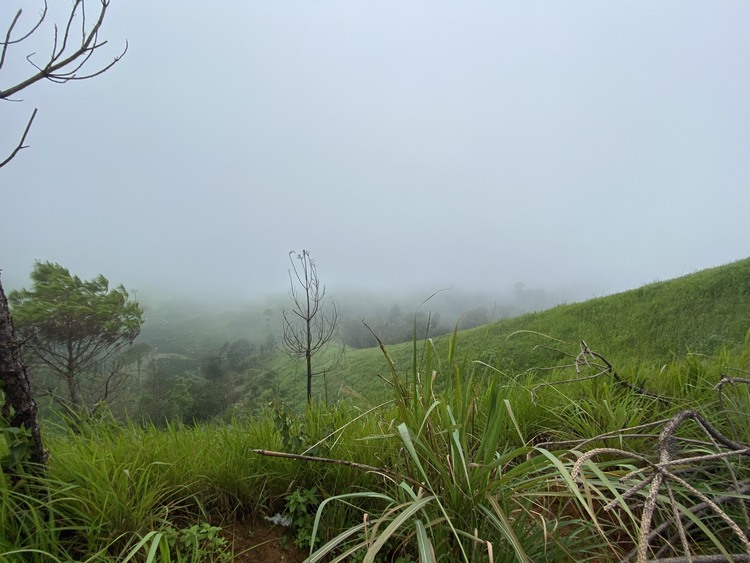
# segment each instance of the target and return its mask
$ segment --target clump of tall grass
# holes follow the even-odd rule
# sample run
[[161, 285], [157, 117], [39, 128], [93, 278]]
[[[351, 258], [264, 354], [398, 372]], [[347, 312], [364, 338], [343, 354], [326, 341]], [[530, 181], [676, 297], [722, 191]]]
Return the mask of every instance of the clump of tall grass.
[[[210, 521], [220, 523], [236, 514], [245, 514], [261, 510], [273, 499], [282, 499], [290, 479], [289, 469], [273, 462], [262, 463], [248, 451], [260, 445], [267, 446], [277, 440], [273, 425], [261, 422], [240, 428], [217, 426], [194, 427], [170, 426], [164, 430], [133, 425], [78, 425], [76, 431], [49, 435], [48, 442], [51, 452], [49, 465], [44, 476], [26, 475], [16, 487], [7, 479], [0, 481], [0, 493], [4, 501], [0, 510], [0, 537], [12, 545], [2, 547], [32, 560], [119, 560], [142, 539], [158, 533], [167, 539], [172, 551], [193, 527]], [[208, 533], [199, 527], [200, 536]]]
[[[46, 437], [52, 455], [45, 476], [24, 475], [21, 488], [12, 486], [9, 479], [0, 480], [0, 536], [3, 549], [27, 561], [75, 560], [120, 561], [130, 553], [138, 561], [150, 556], [164, 560], [166, 548], [174, 559], [202, 561], [206, 559], [185, 559], [187, 546], [177, 555], [182, 540], [192, 545], [209, 542], [218, 554], [220, 546], [202, 525], [231, 526], [235, 519], [258, 518], [286, 510], [289, 493], [317, 486], [323, 495], [336, 493], [356, 480], [369, 487], [374, 479], [346, 467], [329, 468], [258, 456], [253, 449], [279, 449], [295, 441], [303, 451], [354, 458], [379, 464], [382, 458], [379, 442], [361, 439], [378, 433], [378, 420], [343, 404], [331, 409], [317, 404], [301, 415], [286, 411], [283, 423], [273, 407], [253, 419], [195, 426], [169, 425], [163, 429], [132, 424], [117, 425], [109, 422], [77, 422], [74, 432], [60, 427]], [[331, 521], [332, 525], [345, 521], [349, 515], [340, 510]]]
[[[748, 427], [750, 378], [741, 377], [747, 359], [742, 355], [677, 359], [644, 381], [617, 374], [605, 358], [582, 347], [587, 373], [578, 364], [572, 378], [565, 366], [546, 372], [544, 381], [530, 375], [513, 378], [495, 373], [484, 364], [455, 361], [456, 333], [448, 346], [447, 361], [439, 362], [431, 340], [427, 340], [419, 361], [415, 343], [411, 370], [403, 376], [381, 344], [392, 384], [394, 407], [383, 420], [383, 437], [396, 445], [386, 450], [396, 454], [381, 473], [383, 487], [336, 495], [322, 502], [318, 510], [312, 535], [321, 533], [321, 518], [337, 504], [347, 505], [358, 517], [318, 549], [311, 549], [310, 561], [341, 560], [354, 554], [371, 562], [382, 552], [429, 561], [445, 558], [458, 561], [518, 561], [612, 559], [652, 556], [731, 553], [743, 550], [741, 529], [750, 521], [744, 506], [749, 492], [742, 458], [749, 450], [742, 441]], [[699, 404], [722, 431], [732, 429], [732, 462], [701, 434], [701, 426], [681, 429], [681, 436], [656, 449], [666, 429], [693, 406]], [[644, 494], [655, 475], [673, 470], [665, 465], [643, 481], [641, 476], [658, 467], [653, 452], [676, 450], [686, 444], [684, 458], [699, 465], [671, 473], [660, 481], [667, 489], [652, 485], [653, 501]], [[709, 511], [711, 496], [727, 508]], [[734, 377], [720, 375], [734, 365]], [[650, 511], [649, 524], [644, 523], [643, 511]], [[701, 523], [703, 518], [713, 518], [716, 523]], [[666, 534], [665, 543], [653, 540]]]
[[[499, 382], [479, 366], [455, 361], [456, 333], [453, 334], [445, 369], [435, 361], [433, 343], [428, 338], [421, 361], [417, 362], [416, 341], [411, 373], [404, 377], [396, 368], [385, 347], [381, 346], [390, 372], [395, 404], [393, 419], [385, 421], [396, 457], [389, 465], [401, 478], [394, 478], [392, 470], [382, 476], [390, 486], [386, 490], [345, 493], [326, 500], [319, 508], [313, 533], [318, 533], [318, 521], [331, 504], [371, 501], [354, 526], [349, 527], [312, 553], [309, 561], [321, 561], [338, 551], [338, 560], [358, 552], [367, 561], [373, 561], [383, 548], [429, 561], [442, 557], [457, 561], [531, 561], [567, 559], [572, 553], [602, 556], [610, 549], [600, 526], [583, 517], [590, 506], [569, 477], [574, 457], [530, 445], [506, 395], [513, 384]], [[450, 377], [450, 381], [438, 389], [438, 377]], [[574, 524], [578, 533], [569, 533]]]
[[[651, 388], [671, 390], [672, 396], [656, 393], [614, 377], [612, 366], [604, 360], [606, 370], [589, 375], [578, 372], [573, 379], [556, 379], [536, 386], [565, 398], [560, 416], [568, 431], [578, 432], [576, 448], [583, 450], [571, 474], [587, 487], [594, 482], [599, 492], [610, 490], [608, 495], [599, 497], [604, 511], [600, 516], [608, 521], [619, 520], [620, 536], [627, 535], [631, 548], [623, 554], [623, 560], [645, 561], [652, 557], [661, 560], [690, 561], [693, 556], [704, 555], [710, 560], [742, 560], [750, 554], [750, 541], [746, 535], [750, 519], [747, 506], [750, 474], [742, 457], [750, 455], [746, 431], [750, 404], [747, 400], [750, 378], [724, 375], [727, 371], [745, 373], [746, 351], [733, 355], [723, 350], [715, 357], [689, 355], [681, 361], [674, 361], [659, 370], [659, 380], [649, 380]], [[601, 375], [606, 374], [615, 378], [604, 388], [606, 400], [602, 400]], [[579, 389], [573, 401], [565, 393], [575, 387]], [[602, 459], [613, 468], [602, 472]], [[593, 390], [599, 397], [598, 401], [588, 400]], [[612, 391], [620, 394], [617, 403], [613, 402]], [[722, 395], [724, 387], [731, 388], [726, 395]], [[591, 437], [592, 429], [600, 433]], [[604, 420], [606, 427], [598, 426]]]

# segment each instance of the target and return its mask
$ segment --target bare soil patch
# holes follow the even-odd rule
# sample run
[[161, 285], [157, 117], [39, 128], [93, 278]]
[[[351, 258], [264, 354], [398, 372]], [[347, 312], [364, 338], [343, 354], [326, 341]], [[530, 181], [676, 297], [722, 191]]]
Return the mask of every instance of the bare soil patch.
[[232, 546], [234, 557], [233, 561], [241, 563], [301, 563], [307, 557], [307, 552], [300, 549], [295, 546], [291, 537], [287, 535], [287, 528], [259, 519], [246, 519], [237, 521], [224, 527], [222, 534]]

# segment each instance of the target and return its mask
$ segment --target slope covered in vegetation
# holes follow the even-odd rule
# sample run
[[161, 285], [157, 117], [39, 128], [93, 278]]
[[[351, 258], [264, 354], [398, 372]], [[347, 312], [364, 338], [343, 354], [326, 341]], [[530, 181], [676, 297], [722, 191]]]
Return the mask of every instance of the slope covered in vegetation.
[[[750, 258], [733, 263], [613, 295], [501, 320], [458, 333], [463, 358], [484, 363], [511, 378], [534, 367], [552, 365], [561, 358], [549, 348], [583, 340], [626, 370], [633, 364], [657, 369], [668, 361], [689, 352], [711, 354], [723, 347], [735, 348], [744, 341], [750, 311]], [[286, 303], [276, 301], [220, 313], [188, 307], [183, 303], [158, 302], [146, 307], [147, 319], [140, 342], [149, 344], [152, 356], [158, 353], [160, 373], [174, 380], [184, 373], [185, 387], [194, 388], [196, 375], [211, 379], [206, 366], [224, 363], [227, 350], [245, 348], [249, 354], [232, 363], [247, 366], [244, 374], [228, 366], [234, 388], [224, 393], [240, 403], [233, 410], [254, 409], [275, 399], [297, 408], [305, 403], [304, 362], [291, 361], [280, 347], [280, 312]], [[387, 374], [380, 349], [346, 347], [346, 363], [338, 370], [313, 377], [314, 396], [329, 403], [341, 398], [375, 402], [388, 394], [387, 384], [377, 376]], [[382, 314], [363, 318], [388, 345], [389, 352], [398, 366], [412, 366], [415, 356], [414, 344], [433, 334], [439, 360], [447, 353], [445, 327], [447, 323], [463, 326], [462, 317], [449, 318], [443, 313], [437, 332], [426, 302], [410, 322], [407, 312], [399, 312], [399, 326], [416, 325], [408, 342], [399, 344], [389, 343], [390, 334], [381, 334]], [[361, 321], [350, 318], [340, 327], [342, 334], [357, 324], [374, 340]], [[216, 412], [215, 409], [182, 409], [183, 415]], [[142, 372], [148, 383], [151, 363], [145, 361]], [[319, 357], [314, 360], [318, 365], [328, 365], [328, 358]], [[417, 360], [423, 355], [422, 344], [417, 344]]]
[[[686, 354], [713, 354], [725, 347], [733, 351], [744, 344], [750, 326], [750, 258], [667, 281], [653, 283], [630, 291], [573, 304], [561, 305], [548, 310], [498, 321], [489, 325], [460, 332], [458, 336], [462, 356], [469, 361], [480, 361], [511, 378], [532, 368], [552, 365], [562, 357], [549, 348], [564, 347], [564, 343], [576, 345], [581, 339], [623, 368], [650, 366], [658, 372], [659, 367]], [[347, 365], [341, 373], [328, 375], [328, 393], [330, 398], [343, 388], [352, 388], [358, 395], [376, 400], [385, 393], [385, 385], [375, 374], [386, 374], [382, 355], [378, 349], [347, 350]], [[279, 385], [293, 399], [299, 400], [300, 387], [294, 366], [278, 356], [274, 363]], [[411, 366], [415, 357], [414, 342], [387, 346], [397, 366]], [[436, 338], [436, 349], [440, 357], [446, 357], [448, 336]], [[325, 396], [322, 378], [317, 381], [318, 397]], [[416, 351], [417, 360], [423, 356], [421, 344]]]
[[[256, 545], [231, 541], [231, 533], [267, 516], [288, 524], [286, 541], [304, 549], [310, 562], [331, 560], [382, 561], [549, 561], [744, 560], [750, 553], [748, 506], [750, 487], [750, 344], [747, 335], [748, 260], [709, 271], [590, 302], [561, 307], [444, 338], [356, 353], [346, 366], [353, 383], [374, 381], [375, 396], [296, 409], [275, 402], [252, 415], [237, 410], [231, 422], [158, 428], [97, 419], [49, 432], [50, 464], [45, 475], [28, 475], [14, 484], [8, 477], [15, 469], [6, 456], [0, 491], [0, 551], [9, 561], [252, 561]], [[8, 434], [11, 445], [22, 443], [22, 437]]]

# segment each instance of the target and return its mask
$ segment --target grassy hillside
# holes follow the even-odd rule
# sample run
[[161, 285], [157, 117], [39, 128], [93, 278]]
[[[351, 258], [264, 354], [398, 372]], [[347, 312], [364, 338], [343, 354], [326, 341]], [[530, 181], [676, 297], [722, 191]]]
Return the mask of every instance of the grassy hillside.
[[[502, 322], [437, 340], [389, 347], [397, 367], [390, 371], [379, 349], [351, 351], [345, 372], [328, 380], [330, 396], [345, 381], [370, 400], [389, 399], [386, 405], [365, 411], [346, 401], [330, 407], [319, 402], [295, 411], [277, 403], [255, 414], [203, 425], [171, 424], [165, 429], [92, 418], [45, 430], [51, 459], [46, 474], [27, 473], [12, 457], [24, 439], [9, 431], [0, 446], [0, 552], [7, 561], [155, 561], [170, 562], [303, 560], [304, 554], [283, 551], [262, 559], [258, 550], [271, 541], [262, 536], [267, 516], [287, 517], [286, 541], [304, 549], [310, 563], [338, 556], [347, 561], [440, 561], [489, 562], [657, 560], [664, 561], [741, 561], [750, 553], [748, 504], [750, 433], [750, 342], [747, 338], [750, 260], [617, 295]], [[612, 361], [624, 378], [643, 377], [645, 389], [617, 384], [602, 358], [591, 353], [578, 375], [570, 367], [527, 374], [528, 367], [570, 364], [559, 351], [576, 353], [580, 337]], [[288, 385], [287, 399], [304, 400], [304, 380], [293, 364], [278, 355], [266, 364]], [[435, 369], [438, 378], [413, 378], [414, 370], [429, 374]], [[387, 394], [378, 373], [392, 381]]]
[[[750, 258], [734, 263], [613, 295], [502, 320], [485, 326], [460, 332], [458, 336], [461, 357], [470, 362], [479, 361], [511, 378], [531, 368], [554, 366], [564, 358], [548, 348], [576, 351], [579, 340], [585, 340], [591, 348], [603, 354], [622, 370], [657, 371], [662, 365], [689, 352], [711, 354], [723, 347], [735, 348], [742, 343], [750, 326]], [[258, 345], [280, 334], [280, 311], [285, 303], [279, 302], [243, 306], [229, 312], [219, 313], [182, 303], [157, 303], [147, 307], [148, 319], [141, 338], [162, 352], [176, 352], [194, 359], [193, 369], [198, 369], [202, 356], [218, 350], [223, 343], [242, 337]], [[314, 381], [314, 395], [321, 399], [328, 397], [329, 403], [351, 391], [365, 401], [379, 401], [389, 390], [377, 374], [388, 375], [383, 355], [378, 348], [361, 349], [347, 348], [345, 367], [339, 371]], [[272, 357], [264, 357], [250, 372], [238, 392], [256, 403], [279, 399], [290, 405], [304, 404], [306, 387], [304, 365], [289, 360], [280, 349]], [[419, 332], [416, 346], [411, 342], [389, 345], [387, 349], [400, 369], [411, 371], [415, 362], [419, 365], [424, 353], [424, 334]], [[438, 359], [445, 359], [450, 334], [434, 338]], [[325, 358], [316, 358], [318, 366], [325, 364]]]
[[[750, 258], [667, 281], [652, 283], [637, 289], [580, 303], [558, 306], [549, 310], [499, 321], [486, 326], [460, 332], [458, 338], [461, 355], [468, 361], [480, 361], [511, 377], [535, 367], [555, 366], [564, 358], [549, 347], [573, 352], [581, 339], [623, 369], [651, 364], [658, 371], [659, 366], [688, 353], [713, 354], [723, 347], [735, 349], [742, 345], [750, 327]], [[340, 373], [328, 375], [328, 393], [331, 398], [345, 386], [374, 401], [388, 392], [377, 374], [387, 375], [387, 367], [380, 349], [374, 349], [348, 350], [346, 367]], [[278, 386], [285, 390], [293, 402], [304, 400], [304, 370], [282, 357], [276, 357], [273, 368], [278, 375]], [[416, 349], [413, 343], [388, 346], [388, 352], [401, 369], [412, 369]], [[445, 335], [434, 342], [439, 355], [444, 359], [450, 337]], [[323, 382], [319, 378], [314, 391], [318, 397], [324, 397]], [[424, 347], [420, 342], [416, 347], [417, 365], [423, 357]], [[543, 334], [564, 342], [547, 339]]]
[[590, 346], [601, 351], [614, 360], [649, 361], [660, 364], [688, 352], [710, 354], [722, 347], [734, 348], [742, 344], [750, 327], [750, 258], [669, 281], [653, 283], [637, 289], [576, 304], [559, 306], [551, 310], [498, 322], [487, 329], [473, 331], [462, 340], [462, 347], [470, 353], [492, 355], [486, 359], [502, 370], [526, 369], [549, 356], [540, 353], [529, 355], [529, 346], [540, 342], [537, 338], [513, 334], [518, 331], [534, 331], [567, 341], [585, 340]]

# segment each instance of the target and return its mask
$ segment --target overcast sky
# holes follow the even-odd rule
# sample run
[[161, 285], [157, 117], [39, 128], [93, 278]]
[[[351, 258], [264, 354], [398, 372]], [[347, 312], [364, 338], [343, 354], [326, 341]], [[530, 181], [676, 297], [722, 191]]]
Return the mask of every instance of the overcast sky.
[[[94, 64], [104, 64], [129, 43], [127, 55], [111, 71], [93, 80], [63, 85], [38, 84], [24, 91], [21, 103], [0, 103], [0, 160], [13, 148], [34, 106], [40, 109], [24, 151], [0, 172], [0, 265], [7, 286], [25, 284], [35, 259], [56, 261], [85, 278], [101, 273], [128, 288], [156, 288], [252, 297], [286, 290], [289, 250], [311, 249], [323, 281], [330, 287], [505, 289], [520, 281], [528, 286], [604, 295], [750, 256], [750, 1], [431, 1], [113, 0], [99, 39], [109, 40]], [[52, 31], [46, 26], [36, 36], [47, 41], [13, 46], [0, 76], [0, 89], [32, 70], [24, 57], [47, 52]], [[4, 0], [0, 13], [1, 35], [20, 4], [31, 17], [41, 2]]]

